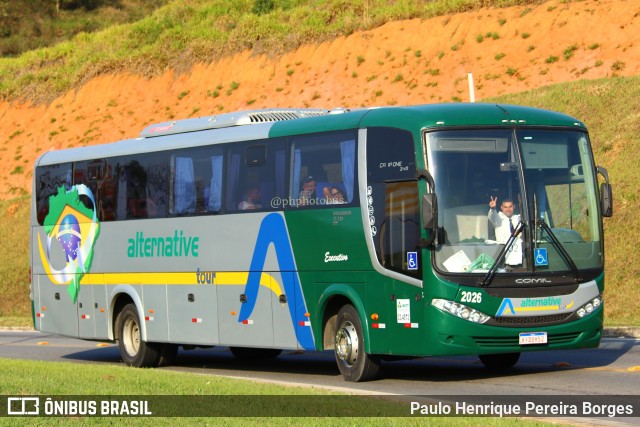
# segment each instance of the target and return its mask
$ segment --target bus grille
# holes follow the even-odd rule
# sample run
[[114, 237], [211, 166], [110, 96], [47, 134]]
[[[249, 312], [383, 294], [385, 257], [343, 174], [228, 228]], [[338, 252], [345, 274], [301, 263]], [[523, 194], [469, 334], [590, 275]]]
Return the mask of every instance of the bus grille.
[[[473, 337], [474, 340], [479, 347], [488, 348], [508, 347], [519, 346], [519, 335], [512, 335], [514, 336], [502, 337]], [[580, 335], [579, 331], [574, 333], [556, 334], [548, 334], [548, 345], [561, 344], [568, 344], [575, 340]]]
[[302, 112], [294, 111], [288, 111], [285, 110], [281, 111], [267, 111], [247, 113], [248, 116], [251, 123], [258, 123], [282, 121], [292, 120], [304, 117], [313, 117], [322, 116], [328, 114], [326, 110], [319, 110], [315, 111], [311, 110], [307, 110]]
[[528, 316], [506, 317], [493, 317], [491, 323], [502, 326], [513, 327], [547, 325], [562, 323], [568, 320], [574, 313], [563, 313], [559, 314], [542, 316]]

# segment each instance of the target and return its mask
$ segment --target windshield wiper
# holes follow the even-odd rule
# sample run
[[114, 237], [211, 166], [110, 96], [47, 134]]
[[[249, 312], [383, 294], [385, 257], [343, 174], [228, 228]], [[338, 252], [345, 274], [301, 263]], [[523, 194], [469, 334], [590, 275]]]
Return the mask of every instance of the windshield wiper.
[[504, 246], [499, 253], [496, 260], [484, 277], [480, 283], [480, 287], [485, 287], [489, 286], [495, 276], [498, 267], [503, 261], [505, 257], [507, 252], [511, 247], [517, 238], [527, 225], [523, 222], [521, 220], [517, 225]]
[[548, 235], [552, 243], [556, 248], [559, 253], [566, 263], [570, 268], [577, 283], [581, 281], [581, 277], [578, 269], [575, 263], [564, 247], [552, 231], [548, 224], [543, 220], [537, 221], [537, 225], [545, 231]]

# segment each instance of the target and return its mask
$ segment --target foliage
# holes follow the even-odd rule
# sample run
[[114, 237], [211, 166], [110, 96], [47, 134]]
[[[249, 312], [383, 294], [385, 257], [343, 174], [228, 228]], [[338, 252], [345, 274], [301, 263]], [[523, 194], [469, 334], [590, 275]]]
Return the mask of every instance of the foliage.
[[114, 25], [132, 22], [142, 18], [170, 0], [0, 0], [0, 57], [14, 57], [30, 50], [51, 46], [69, 39], [78, 34], [95, 32]]
[[252, 11], [254, 14], [258, 15], [262, 15], [270, 12], [275, 8], [275, 4], [274, 0], [254, 0], [254, 5]]
[[[307, 43], [313, 43], [379, 26], [390, 20], [431, 17], [489, 6], [507, 6], [536, 3], [540, 0], [442, 0], [437, 2], [370, 0], [199, 0], [188, 1], [173, 0], [142, 19], [129, 24], [110, 26], [99, 32], [92, 32], [96, 28], [75, 29], [69, 33], [73, 38], [51, 47], [25, 52], [18, 58], [0, 59], [0, 74], [8, 76], [0, 82], [0, 99], [11, 100], [18, 98], [47, 102], [99, 74], [124, 70], [146, 76], [157, 75], [169, 68], [179, 71], [187, 70], [195, 63], [207, 62], [249, 49], [257, 54], [278, 55]], [[95, 11], [105, 11], [112, 8], [100, 8]], [[156, 0], [155, 5], [168, 1]]]
[[[30, 197], [20, 197], [22, 198], [5, 201], [0, 201], [0, 234], [10, 243], [2, 257], [2, 263], [0, 263], [0, 304], [0, 317], [19, 317], [26, 318], [31, 316], [31, 306], [29, 298], [29, 286], [30, 282], [29, 271], [29, 225]], [[25, 324], [22, 320], [13, 324]]]

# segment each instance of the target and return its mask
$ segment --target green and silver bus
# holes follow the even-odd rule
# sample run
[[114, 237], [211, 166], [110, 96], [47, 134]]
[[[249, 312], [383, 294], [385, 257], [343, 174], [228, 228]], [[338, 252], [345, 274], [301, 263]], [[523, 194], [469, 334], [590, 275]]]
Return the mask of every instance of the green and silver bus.
[[[277, 357], [282, 350], [333, 351], [341, 373], [347, 381], [363, 381], [377, 376], [382, 360], [426, 356], [477, 355], [489, 369], [513, 367], [522, 352], [598, 347], [603, 327], [604, 253], [602, 217], [611, 215], [611, 189], [605, 169], [595, 166], [585, 124], [564, 114], [520, 106], [462, 103], [348, 110], [289, 109], [247, 111], [150, 125], [137, 138], [109, 144], [47, 152], [37, 159], [34, 172], [31, 220], [31, 293], [36, 330], [89, 340], [117, 342], [125, 364], [144, 368], [171, 364], [179, 348], [226, 346], [239, 359]], [[513, 224], [504, 237], [493, 218], [505, 203], [511, 206]]]

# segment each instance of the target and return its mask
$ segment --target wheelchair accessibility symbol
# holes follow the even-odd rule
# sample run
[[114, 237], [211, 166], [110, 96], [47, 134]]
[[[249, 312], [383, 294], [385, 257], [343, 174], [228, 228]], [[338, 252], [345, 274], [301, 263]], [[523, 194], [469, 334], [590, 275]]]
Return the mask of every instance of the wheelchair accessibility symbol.
[[548, 257], [547, 248], [538, 248], [534, 249], [534, 254], [535, 266], [547, 266], [548, 264]]
[[417, 252], [407, 252], [407, 269], [410, 270], [418, 270], [418, 261]]

